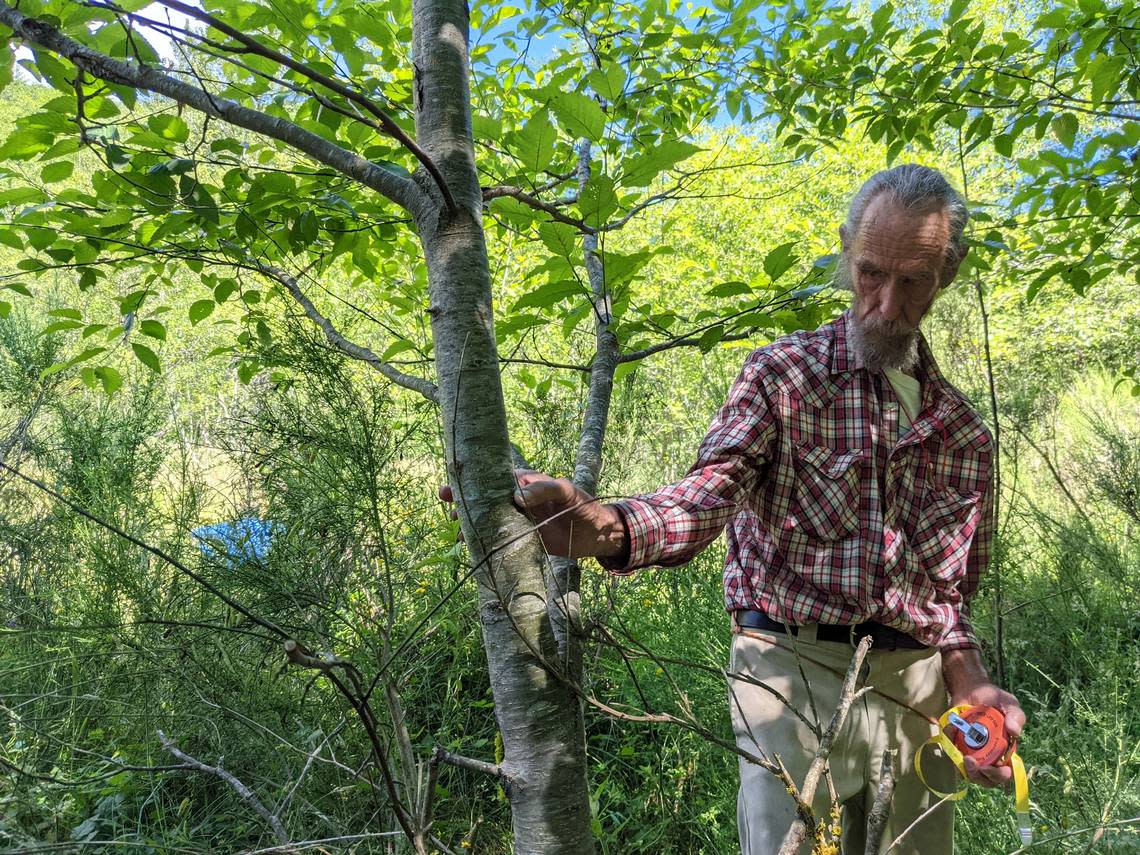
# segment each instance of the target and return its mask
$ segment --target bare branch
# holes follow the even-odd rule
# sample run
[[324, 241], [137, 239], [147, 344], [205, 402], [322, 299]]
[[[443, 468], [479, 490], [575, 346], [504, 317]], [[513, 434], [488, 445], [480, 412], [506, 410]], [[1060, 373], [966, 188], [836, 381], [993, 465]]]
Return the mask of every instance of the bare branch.
[[585, 234], [595, 234], [598, 230], [579, 219], [573, 218], [564, 213], [554, 204], [543, 201], [519, 188], [505, 185], [483, 189], [483, 196], [484, 202], [501, 197], [511, 197], [531, 207], [546, 213], [554, 220], [572, 226]]
[[498, 779], [509, 792], [509, 786], [514, 783], [501, 767], [497, 765], [455, 754], [437, 745], [432, 752], [431, 764], [437, 766], [441, 762], [461, 768], [486, 774]]
[[845, 721], [852, 704], [866, 689], [856, 692], [855, 687], [865, 658], [872, 644], [871, 636], [864, 636], [856, 647], [845, 676], [836, 709], [828, 726], [824, 731], [797, 798], [797, 817], [784, 839], [778, 855], [794, 855], [808, 836], [815, 831], [815, 823], [811, 808], [816, 789], [837, 737]]
[[302, 308], [304, 312], [324, 333], [327, 340], [335, 347], [350, 357], [367, 363], [396, 385], [418, 392], [433, 403], [439, 404], [438, 390], [436, 385], [427, 380], [398, 371], [368, 348], [353, 343], [336, 330], [331, 321], [321, 313], [301, 289], [295, 277], [277, 267], [254, 261], [254, 268], [279, 282]]
[[886, 749], [883, 753], [880, 772], [880, 783], [867, 822], [867, 834], [865, 855], [879, 855], [890, 811], [891, 803], [896, 783], [893, 764], [897, 749]]
[[192, 768], [204, 773], [213, 775], [220, 778], [230, 785], [238, 794], [245, 801], [266, 821], [280, 844], [285, 845], [289, 843], [289, 836], [278, 818], [268, 810], [252, 790], [231, 773], [223, 768], [220, 758], [216, 766], [209, 766], [180, 750], [162, 731], [158, 729], [157, 734], [165, 750]]

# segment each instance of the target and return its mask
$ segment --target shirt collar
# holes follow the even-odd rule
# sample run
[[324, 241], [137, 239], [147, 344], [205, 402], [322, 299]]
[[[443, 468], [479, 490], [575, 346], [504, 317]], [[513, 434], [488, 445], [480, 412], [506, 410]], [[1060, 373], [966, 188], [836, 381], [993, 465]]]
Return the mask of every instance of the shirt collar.
[[[940, 399], [953, 406], [965, 403], [958, 392], [945, 378], [935, 360], [924, 335], [920, 331], [918, 349], [918, 378], [922, 384], [924, 405]], [[849, 308], [834, 321], [830, 367], [832, 374], [856, 371], [865, 367], [861, 356], [851, 340], [851, 314]]]

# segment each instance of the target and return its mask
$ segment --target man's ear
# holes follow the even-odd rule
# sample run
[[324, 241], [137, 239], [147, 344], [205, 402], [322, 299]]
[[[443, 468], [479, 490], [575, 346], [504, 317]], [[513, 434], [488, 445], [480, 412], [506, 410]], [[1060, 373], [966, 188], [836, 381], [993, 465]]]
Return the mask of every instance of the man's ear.
[[841, 245], [841, 251], [846, 254], [849, 250], [850, 236], [847, 228], [845, 224], [841, 224], [839, 230]]
[[964, 245], [961, 251], [953, 262], [948, 262], [943, 272], [943, 280], [941, 288], [946, 288], [953, 282], [963, 262], [969, 253], [969, 245]]

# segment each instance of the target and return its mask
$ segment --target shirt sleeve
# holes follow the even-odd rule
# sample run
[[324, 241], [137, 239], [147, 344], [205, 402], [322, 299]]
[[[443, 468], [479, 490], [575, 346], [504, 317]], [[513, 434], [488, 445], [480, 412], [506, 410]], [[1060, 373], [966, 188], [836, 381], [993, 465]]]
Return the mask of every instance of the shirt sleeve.
[[958, 587], [962, 599], [957, 621], [940, 646], [940, 650], [965, 649], [979, 649], [980, 645], [970, 621], [971, 601], [980, 581], [990, 562], [995, 524], [993, 502], [993, 479], [991, 470], [981, 507], [981, 517], [972, 540], [966, 563], [966, 572]]
[[760, 348], [749, 356], [699, 448], [696, 462], [682, 481], [615, 503], [629, 531], [630, 551], [627, 562], [605, 561], [601, 565], [614, 574], [627, 574], [643, 566], [675, 566], [684, 564], [715, 539], [753, 489], [770, 461], [776, 433], [775, 419], [762, 385], [764, 353]]

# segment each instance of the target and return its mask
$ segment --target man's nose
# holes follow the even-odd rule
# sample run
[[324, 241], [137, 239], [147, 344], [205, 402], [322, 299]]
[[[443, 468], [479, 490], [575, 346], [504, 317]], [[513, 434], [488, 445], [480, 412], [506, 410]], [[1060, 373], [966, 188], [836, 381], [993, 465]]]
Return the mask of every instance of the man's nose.
[[881, 292], [879, 303], [879, 312], [886, 321], [893, 321], [901, 317], [904, 301], [904, 296], [901, 288], [895, 280], [889, 280]]

